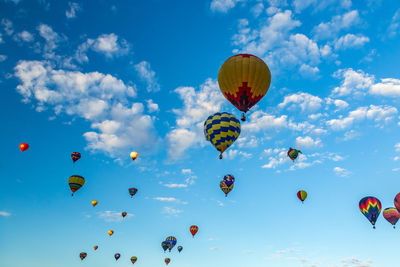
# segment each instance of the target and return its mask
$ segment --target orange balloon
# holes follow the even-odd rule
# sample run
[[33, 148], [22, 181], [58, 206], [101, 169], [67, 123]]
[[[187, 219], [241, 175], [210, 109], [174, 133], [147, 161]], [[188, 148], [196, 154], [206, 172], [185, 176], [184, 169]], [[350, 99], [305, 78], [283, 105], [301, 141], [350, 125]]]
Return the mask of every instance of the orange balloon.
[[139, 155], [138, 152], [134, 151], [130, 153], [130, 157], [131, 157], [133, 161], [137, 158], [138, 158]]
[[97, 244], [95, 247], [94, 245], [94, 250], [97, 250], [98, 248]]
[[109, 236], [113, 235], [114, 231], [113, 230], [109, 230], [108, 232]]
[[93, 200], [92, 203], [93, 207], [95, 207], [98, 203], [98, 201], [97, 200]]
[[22, 152], [26, 151], [29, 147], [30, 146], [26, 143], [21, 143], [19, 146]]

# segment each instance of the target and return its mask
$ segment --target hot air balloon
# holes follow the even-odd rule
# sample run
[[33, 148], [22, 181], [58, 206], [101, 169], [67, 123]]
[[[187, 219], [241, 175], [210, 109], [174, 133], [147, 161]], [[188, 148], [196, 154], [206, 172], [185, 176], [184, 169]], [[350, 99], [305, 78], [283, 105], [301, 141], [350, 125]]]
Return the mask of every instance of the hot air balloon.
[[129, 193], [131, 196], [132, 197], [137, 193], [138, 189], [134, 188], [129, 188], [128, 191], [129, 189]]
[[396, 208], [391, 207], [383, 210], [383, 216], [387, 221], [393, 225], [393, 227], [394, 229], [397, 222], [400, 218], [400, 214]]
[[182, 251], [183, 247], [182, 246], [178, 246], [177, 249], [179, 253]]
[[228, 174], [224, 176], [223, 180], [228, 187], [230, 187], [235, 181], [235, 179], [233, 175], [229, 174]]
[[165, 262], [167, 266], [170, 262], [171, 261], [170, 258], [165, 258]]
[[73, 161], [73, 163], [74, 163], [81, 158], [81, 154], [78, 152], [72, 152], [71, 157]]
[[381, 211], [382, 206], [380, 201], [376, 198], [371, 196], [367, 196], [360, 200], [359, 205], [360, 210], [367, 218], [371, 223], [372, 224], [374, 229], [375, 229], [375, 224]]
[[70, 188], [72, 192], [72, 196], [73, 196], [75, 192], [81, 188], [85, 183], [85, 179], [82, 176], [78, 175], [73, 175], [69, 177], [68, 181]]
[[165, 241], [168, 242], [169, 246], [168, 247], [170, 253], [172, 249], [176, 244], [177, 242], [177, 239], [174, 237], [172, 236], [168, 236], [170, 237], [167, 237]]
[[395, 198], [394, 200], [394, 204], [397, 210], [400, 212], [400, 193], [398, 193]]
[[92, 202], [92, 206], [95, 207], [98, 203], [98, 201], [97, 200], [93, 200]]
[[83, 252], [81, 252], [80, 255], [80, 259], [83, 260], [87, 257], [87, 253]]
[[108, 233], [110, 237], [113, 235], [114, 231], [113, 230], [109, 230]]
[[307, 197], [307, 192], [303, 190], [301, 190], [297, 192], [297, 196], [302, 202], [302, 204]]
[[232, 185], [228, 187], [229, 186], [227, 186], [225, 181], [221, 181], [220, 183], [220, 187], [223, 192], [224, 192], [226, 197], [227, 197], [228, 193], [233, 189], [234, 185], [232, 182]]
[[118, 253], [117, 252], [114, 256], [117, 261], [119, 259], [121, 255]]
[[137, 153], [139, 152], [134, 151], [130, 153], [130, 157], [131, 157], [133, 161], [137, 158], [139, 154]]
[[97, 250], [98, 248], [97, 244], [95, 247], [94, 245], [94, 250]]
[[132, 258], [131, 256], [131, 261], [133, 265], [137, 260], [137, 257], [133, 256]]
[[19, 147], [22, 152], [26, 151], [29, 147], [30, 146], [26, 143], [21, 143], [19, 146]]
[[241, 131], [240, 124], [239, 120], [233, 115], [225, 112], [218, 112], [208, 117], [204, 124], [204, 133], [207, 141], [210, 141], [213, 146], [220, 152], [220, 159], [222, 159], [222, 155], [225, 150], [231, 145], [232, 145], [239, 136]]
[[193, 237], [194, 239], [194, 237], [198, 231], [199, 228], [197, 227], [199, 226], [193, 225], [190, 227], [190, 231]]
[[299, 153], [303, 153], [301, 151], [296, 149], [290, 148], [289, 149], [287, 153], [287, 156], [293, 161], [298, 157]]
[[161, 244], [162, 248], [163, 248], [164, 252], [169, 248], [169, 242], [165, 241], [164, 240]]
[[220, 68], [218, 76], [218, 81], [220, 89], [226, 98], [239, 110], [243, 112], [242, 117], [242, 121], [246, 121], [245, 113], [258, 102], [262, 99], [269, 89], [271, 81], [271, 73], [266, 63], [256, 56], [248, 54], [238, 54], [227, 59]]
[[122, 217], [124, 218], [127, 214], [127, 212], [122, 212]]

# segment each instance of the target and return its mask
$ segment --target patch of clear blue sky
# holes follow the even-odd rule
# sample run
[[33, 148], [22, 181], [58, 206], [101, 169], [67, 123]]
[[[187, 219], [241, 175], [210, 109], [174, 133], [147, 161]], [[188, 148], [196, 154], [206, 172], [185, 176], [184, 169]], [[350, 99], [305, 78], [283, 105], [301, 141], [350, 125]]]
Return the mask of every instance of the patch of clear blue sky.
[[[114, 75], [125, 82], [134, 81], [138, 86], [138, 101], [152, 98], [161, 107], [155, 126], [163, 141], [157, 152], [142, 156], [133, 165], [127, 160], [121, 165], [103, 153], [84, 150], [87, 144], [82, 135], [90, 129], [90, 121], [62, 114], [52, 121], [53, 111], [36, 112], [34, 103], [21, 103], [22, 98], [15, 89], [19, 82], [13, 75], [18, 60], [42, 60], [42, 54], [34, 52], [35, 44], [19, 45], [1, 28], [0, 53], [8, 58], [1, 63], [0, 121], [3, 126], [0, 132], [0, 144], [3, 155], [0, 159], [0, 209], [12, 215], [0, 217], [0, 265], [9, 267], [84, 266], [130, 266], [129, 257], [138, 256], [137, 266], [164, 266], [164, 257], [171, 257], [170, 266], [312, 266], [343, 266], [342, 259], [357, 258], [364, 263], [371, 259], [371, 266], [392, 267], [397, 260], [398, 229], [394, 230], [381, 216], [374, 231], [358, 209], [358, 202], [364, 195], [374, 195], [380, 199], [384, 207], [393, 206], [393, 197], [400, 191], [398, 172], [391, 171], [399, 165], [391, 159], [396, 155], [393, 145], [399, 142], [397, 120], [376, 128], [373, 122], [362, 122], [353, 127], [360, 135], [347, 142], [341, 141], [344, 132], [333, 132], [323, 138], [323, 147], [305, 152], [305, 154], [335, 152], [346, 159], [339, 162], [326, 160], [307, 168], [290, 171], [291, 163], [285, 163], [277, 169], [260, 168], [268, 162], [266, 157], [260, 159], [263, 149], [293, 146], [299, 133], [289, 130], [280, 130], [255, 148], [243, 149], [254, 156], [250, 159], [239, 158], [218, 160], [216, 151], [209, 145], [188, 150], [186, 159], [172, 164], [166, 164], [165, 136], [177, 118], [170, 110], [182, 107], [182, 102], [173, 90], [180, 86], [199, 86], [209, 77], [216, 79], [220, 64], [233, 53], [232, 37], [237, 31], [238, 19], [245, 18], [257, 29], [267, 17], [254, 18], [249, 11], [252, 1], [245, 6], [238, 5], [225, 14], [210, 11], [210, 1], [96, 1], [80, 3], [82, 9], [73, 20], [64, 17], [69, 4], [65, 1], [43, 2], [22, 0], [17, 4], [2, 0], [0, 4], [0, 16], [13, 22], [15, 32], [26, 30], [35, 35], [35, 42], [44, 43], [35, 28], [42, 23], [51, 26], [54, 31], [68, 37], [68, 41], [61, 44], [57, 54], [71, 57], [76, 48], [88, 38], [94, 39], [105, 33], [114, 33], [128, 42], [131, 47], [129, 54], [110, 59], [92, 51], [88, 51], [89, 63], [77, 66], [81, 72], [97, 71]], [[257, 108], [273, 112], [286, 95], [302, 91], [324, 98], [342, 81], [331, 76], [336, 70], [348, 68], [360, 69], [379, 78], [398, 78], [399, 35], [388, 39], [386, 30], [399, 6], [397, 1], [377, 1], [373, 8], [354, 1], [352, 9], [359, 10], [362, 21], [355, 31], [343, 31], [367, 35], [371, 39], [363, 48], [337, 52], [341, 65], [320, 63], [320, 79], [306, 79], [290, 72], [284, 72], [273, 78], [273, 87]], [[334, 7], [316, 12], [310, 7], [293, 16], [302, 22], [301, 31], [308, 36], [315, 26], [347, 11]], [[148, 93], [132, 67], [143, 60], [150, 62], [161, 86], [160, 92]], [[347, 99], [351, 106], [343, 115], [361, 106], [388, 105], [398, 108], [398, 98], [370, 97]], [[226, 172], [236, 176], [235, 188], [226, 199], [217, 185]], [[168, 235], [174, 235], [184, 248], [182, 252], [163, 253], [160, 244]], [[83, 175], [87, 182], [71, 199], [67, 178], [76, 173]], [[159, 183], [184, 183], [185, 177], [181, 169], [190, 169], [197, 178], [194, 184], [184, 188], [168, 188]], [[135, 215], [120, 222], [108, 222], [98, 216], [103, 211], [127, 212]], [[303, 205], [295, 198], [298, 189], [307, 189], [309, 197]], [[173, 197], [188, 204], [158, 202], [154, 197]], [[335, 175], [333, 168], [339, 166], [352, 172], [344, 178]], [[82, 159], [73, 165], [69, 155], [73, 151], [82, 151]], [[197, 224], [201, 229], [194, 240], [188, 232], [191, 224]], [[127, 187], [135, 186], [140, 190], [132, 200], [128, 194]], [[32, 147], [22, 154], [17, 145], [26, 141]], [[377, 51], [372, 61], [361, 61], [373, 48]], [[176, 215], [163, 213], [165, 206], [182, 212]], [[288, 110], [285, 114], [306, 118], [295, 110]], [[89, 256], [81, 263], [78, 255], [85, 250]], [[224, 110], [241, 115], [226, 102]], [[121, 259], [116, 263], [112, 255], [121, 252]], [[89, 202], [96, 198], [100, 204], [93, 208]], [[106, 234], [111, 228], [116, 232], [111, 238]], [[283, 9], [293, 9], [291, 1]], [[93, 252], [94, 244], [100, 247]], [[144, 171], [140, 167], [152, 168]]]

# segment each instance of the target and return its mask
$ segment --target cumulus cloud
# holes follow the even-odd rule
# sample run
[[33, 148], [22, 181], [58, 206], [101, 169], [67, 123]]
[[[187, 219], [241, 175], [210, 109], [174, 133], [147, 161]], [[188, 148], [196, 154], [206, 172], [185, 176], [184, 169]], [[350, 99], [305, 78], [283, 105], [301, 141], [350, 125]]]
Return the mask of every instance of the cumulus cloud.
[[134, 216], [134, 214], [128, 213], [127, 214], [124, 219], [123, 216], [122, 218], [121, 212], [113, 211], [104, 211], [102, 212], [98, 212], [98, 217], [102, 219], [107, 222], [121, 222], [122, 220], [126, 220]]
[[212, 0], [210, 5], [210, 9], [215, 12], [227, 13], [230, 9], [234, 8], [239, 2], [243, 2], [248, 0]]
[[147, 86], [147, 88], [146, 86], [148, 92], [155, 92], [160, 90], [160, 85], [158, 84], [155, 71], [152, 70], [151, 67], [150, 63], [146, 61], [143, 61], [135, 65], [135, 69], [139, 75], [139, 76], [142, 80], [146, 82]]
[[314, 112], [319, 109], [320, 109], [323, 102], [324, 101], [320, 98], [307, 93], [301, 93], [303, 92], [300, 93], [292, 94], [284, 97], [284, 101], [278, 105], [281, 108], [288, 106], [293, 108], [300, 107], [302, 111], [310, 112]]
[[112, 58], [118, 56], [124, 55], [128, 53], [130, 48], [128, 42], [124, 39], [122, 39], [113, 33], [109, 34], [103, 34], [99, 36], [95, 39], [88, 38], [84, 43], [80, 45], [75, 53], [75, 59], [79, 62], [88, 62], [87, 50], [91, 50], [104, 55], [108, 58]]
[[24, 42], [29, 43], [34, 41], [34, 36], [29, 32], [25, 30], [21, 32], [14, 35], [14, 40], [18, 42]]
[[350, 8], [352, 4], [351, 0], [344, 0], [340, 1], [334, 0], [294, 0], [293, 3], [296, 12], [300, 12], [305, 9], [309, 7], [313, 7], [316, 11], [322, 10], [332, 5], [336, 5], [342, 8], [346, 9]]
[[235, 149], [231, 149], [226, 152], [225, 153], [225, 158], [228, 159], [233, 159], [239, 156], [242, 159], [247, 159], [252, 157], [252, 155], [253, 154], [242, 151], [240, 151]]
[[360, 95], [361, 94], [366, 94], [371, 86], [373, 85], [374, 81], [374, 77], [365, 73], [360, 70], [356, 71], [350, 68], [348, 69], [342, 69], [334, 73], [334, 77], [339, 78], [343, 80], [340, 86], [335, 88], [332, 92], [332, 95], [337, 96], [344, 96], [352, 94]]
[[157, 103], [154, 103], [152, 99], [146, 100], [147, 103], [147, 107], [150, 113], [153, 112], [157, 112], [159, 111], [159, 107]]
[[76, 16], [77, 12], [81, 11], [82, 8], [81, 7], [78, 3], [73, 2], [69, 2], [68, 4], [69, 8], [65, 13], [67, 18], [71, 19], [72, 18], [76, 18]]
[[221, 111], [221, 107], [225, 100], [219, 89], [217, 82], [208, 78], [200, 87], [198, 91], [192, 87], [180, 87], [174, 90], [179, 96], [183, 102], [183, 107], [179, 109], [172, 109], [177, 118], [175, 127], [166, 135], [169, 158], [173, 161], [181, 158], [185, 151], [191, 147], [197, 145], [201, 145], [205, 143], [203, 129], [203, 125], [208, 116], [216, 112]]
[[14, 29], [12, 21], [8, 20], [10, 19], [3, 18], [1, 21], [1, 25], [6, 34], [10, 36], [11, 35], [14, 33]]
[[334, 39], [341, 30], [345, 30], [350, 28], [360, 23], [361, 21], [359, 14], [357, 10], [352, 10], [342, 15], [338, 15], [333, 17], [329, 22], [321, 22], [318, 26], [314, 27], [313, 32], [314, 38], [318, 40]]
[[376, 95], [387, 96], [389, 97], [394, 96], [399, 97], [400, 95], [400, 79], [386, 78], [382, 79], [381, 78], [381, 82], [373, 84], [370, 88], [370, 93]]
[[336, 175], [342, 177], [346, 177], [350, 175], [351, 174], [350, 171], [349, 171], [346, 169], [339, 167], [334, 167], [334, 169], [333, 169]]
[[369, 38], [363, 35], [346, 34], [346, 35], [341, 37], [337, 40], [335, 42], [335, 49], [338, 50], [343, 50], [351, 48], [359, 48], [365, 46], [363, 45], [367, 43], [371, 40]]
[[132, 98], [136, 96], [136, 89], [111, 75], [97, 72], [84, 73], [77, 71], [68, 71], [54, 68], [45, 62], [41, 61], [20, 61], [15, 68], [15, 76], [21, 81], [16, 90], [22, 95], [24, 102], [32, 102], [36, 107], [37, 112], [50, 108], [57, 115], [62, 113], [83, 118], [91, 122], [92, 130], [83, 134], [88, 143], [88, 148], [92, 150], [100, 150], [114, 157], [122, 153], [127, 153], [130, 147], [151, 147], [157, 142], [154, 126], [154, 118], [144, 113], [144, 104], [137, 102], [131, 102]]
[[312, 137], [308, 136], [302, 137], [300, 136], [296, 138], [296, 147], [299, 147], [300, 149], [305, 148], [315, 148], [320, 147], [322, 146], [322, 142], [320, 138], [317, 138], [313, 139]]

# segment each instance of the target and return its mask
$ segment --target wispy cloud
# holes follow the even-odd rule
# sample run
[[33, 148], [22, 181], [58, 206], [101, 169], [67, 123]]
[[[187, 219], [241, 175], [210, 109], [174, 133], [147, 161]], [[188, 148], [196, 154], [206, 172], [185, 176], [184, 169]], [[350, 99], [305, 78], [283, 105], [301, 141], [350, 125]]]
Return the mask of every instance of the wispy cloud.
[[0, 216], [7, 217], [11, 216], [11, 213], [4, 211], [0, 211]]
[[177, 215], [183, 212], [183, 210], [176, 209], [171, 207], [166, 207], [168, 206], [164, 207], [162, 213], [170, 215]]
[[182, 201], [173, 197], [155, 197], [152, 199], [163, 202], [168, 202], [180, 204], [184, 204], [182, 205], [188, 204], [188, 202]]
[[98, 213], [98, 217], [102, 219], [107, 222], [120, 222], [124, 220], [128, 219], [134, 216], [134, 214], [128, 213], [124, 219], [122, 216], [122, 212], [112, 211], [104, 211]]
[[340, 167], [334, 167], [334, 169], [333, 169], [336, 175], [342, 177], [347, 177], [352, 173], [348, 170]]

